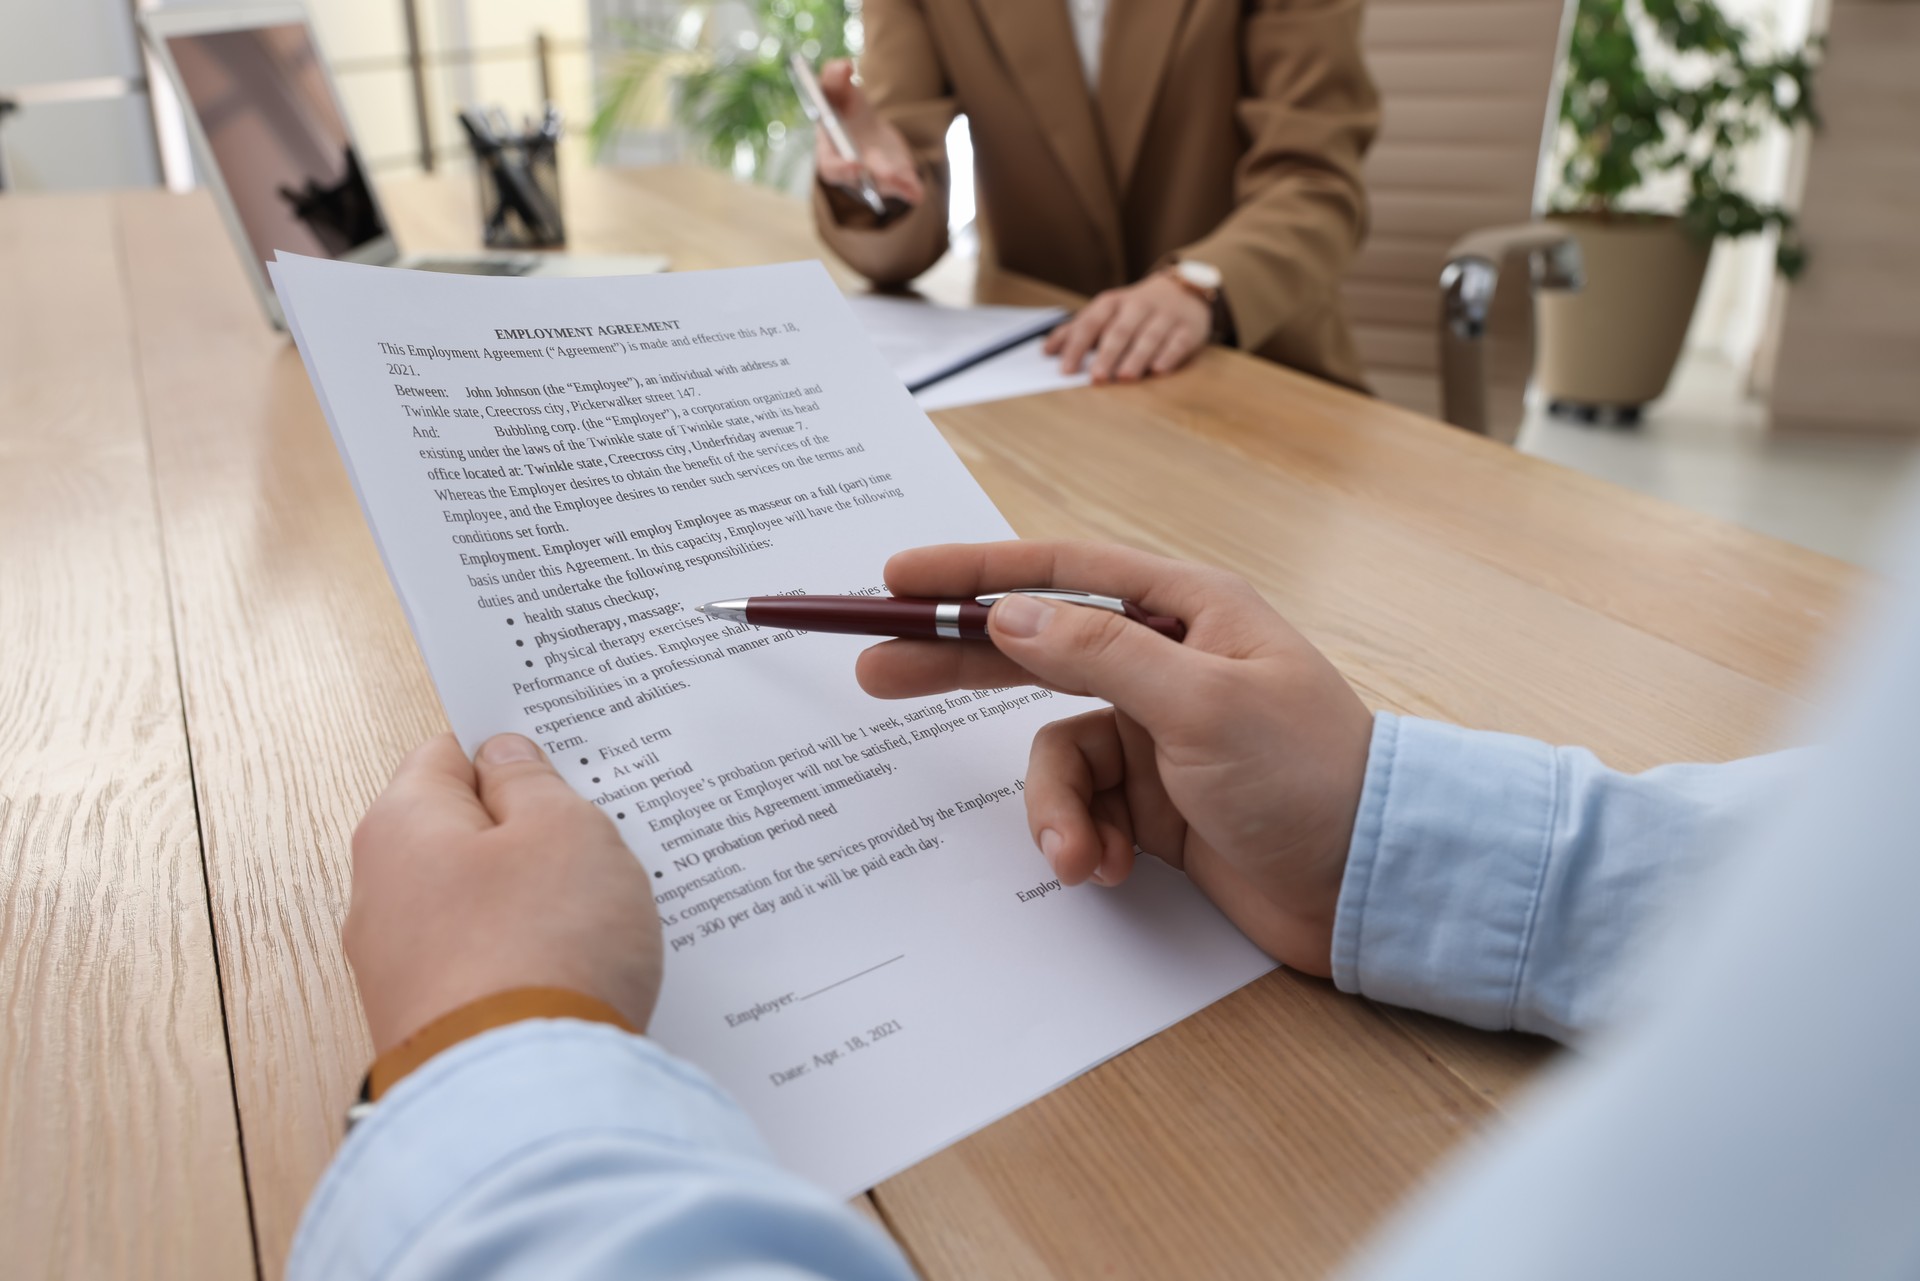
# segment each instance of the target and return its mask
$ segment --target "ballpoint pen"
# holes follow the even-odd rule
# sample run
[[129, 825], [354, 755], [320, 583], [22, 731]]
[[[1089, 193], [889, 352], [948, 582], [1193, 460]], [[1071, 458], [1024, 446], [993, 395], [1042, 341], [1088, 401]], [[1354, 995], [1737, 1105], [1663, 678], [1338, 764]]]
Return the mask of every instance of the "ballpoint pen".
[[[838, 156], [844, 160], [860, 163], [860, 156], [837, 113], [827, 99], [810, 64], [798, 51], [789, 54], [788, 69], [804, 113], [826, 136]], [[891, 212], [862, 164], [859, 174], [859, 196], [877, 218], [886, 219]]]
[[993, 604], [1007, 595], [1021, 594], [1118, 613], [1177, 642], [1185, 639], [1185, 624], [1172, 617], [1148, 614], [1130, 600], [1056, 587], [999, 592], [955, 600], [890, 597], [793, 595], [722, 600], [698, 606], [698, 611], [715, 618], [757, 626], [821, 632], [924, 639], [984, 640], [988, 638], [988, 616]]

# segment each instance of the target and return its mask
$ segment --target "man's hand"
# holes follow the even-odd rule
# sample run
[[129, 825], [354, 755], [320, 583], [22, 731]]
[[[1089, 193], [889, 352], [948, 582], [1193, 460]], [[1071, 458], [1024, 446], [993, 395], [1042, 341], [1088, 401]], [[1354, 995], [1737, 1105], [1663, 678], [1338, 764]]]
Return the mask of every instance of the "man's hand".
[[840, 118], [860, 158], [858, 162], [841, 158], [822, 129], [816, 131], [815, 161], [817, 177], [827, 184], [858, 194], [860, 169], [864, 166], [881, 196], [895, 198], [910, 206], [918, 205], [926, 196], [910, 145], [897, 128], [882, 119], [853, 77], [853, 64], [847, 59], [837, 59], [822, 66], [818, 76], [824, 94]]
[[495, 736], [470, 763], [451, 734], [440, 735], [409, 754], [353, 835], [353, 893], [343, 935], [377, 1052], [384, 1052], [430, 1021], [478, 998], [521, 986], [569, 988], [608, 1003], [638, 1029], [645, 1029], [658, 996], [662, 965], [661, 930], [648, 876], [603, 813], [572, 790], [531, 741], [517, 735]]
[[1208, 343], [1214, 326], [1210, 307], [1198, 296], [1159, 272], [1134, 285], [1102, 292], [1049, 335], [1043, 349], [1048, 356], [1060, 356], [1064, 374], [1076, 374], [1090, 355], [1093, 382], [1132, 382], [1150, 374], [1164, 375], [1180, 368]]
[[1333, 923], [1369, 751], [1373, 718], [1331, 664], [1239, 578], [1224, 572], [1095, 544], [1012, 542], [923, 548], [894, 556], [886, 567], [886, 584], [895, 595], [948, 598], [1054, 584], [1132, 599], [1151, 613], [1181, 617], [1189, 629], [1181, 644], [1112, 613], [1015, 595], [996, 604], [988, 620], [993, 644], [906, 640], [887, 641], [862, 653], [857, 670], [861, 686], [879, 698], [903, 698], [1024, 683], [1103, 698], [1115, 706], [1045, 726], [1034, 742], [1024, 797], [1032, 836], [1063, 884], [1118, 884], [1131, 872], [1136, 845], [1184, 871], [1255, 943], [1284, 963], [1320, 976], [1329, 974]]

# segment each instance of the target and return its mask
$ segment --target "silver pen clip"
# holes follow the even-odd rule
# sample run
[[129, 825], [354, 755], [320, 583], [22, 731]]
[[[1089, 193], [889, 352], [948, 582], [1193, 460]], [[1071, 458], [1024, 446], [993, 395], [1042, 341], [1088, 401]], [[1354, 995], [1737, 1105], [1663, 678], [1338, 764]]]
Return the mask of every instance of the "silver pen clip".
[[1052, 588], [1032, 588], [1028, 589], [1016, 589], [975, 597], [976, 603], [989, 607], [1007, 596], [1017, 594], [1034, 596], [1087, 607], [1100, 609], [1124, 615], [1126, 611], [1126, 603], [1121, 599], [1077, 590]]

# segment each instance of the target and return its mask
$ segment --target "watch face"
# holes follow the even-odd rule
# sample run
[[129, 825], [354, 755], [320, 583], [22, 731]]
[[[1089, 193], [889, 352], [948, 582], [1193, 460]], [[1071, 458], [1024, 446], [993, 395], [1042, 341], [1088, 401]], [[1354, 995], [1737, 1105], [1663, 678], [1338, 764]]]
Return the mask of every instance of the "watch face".
[[1184, 279], [1203, 290], [1210, 291], [1220, 289], [1222, 282], [1222, 274], [1218, 268], [1211, 264], [1195, 260], [1180, 260], [1176, 265], [1176, 270]]

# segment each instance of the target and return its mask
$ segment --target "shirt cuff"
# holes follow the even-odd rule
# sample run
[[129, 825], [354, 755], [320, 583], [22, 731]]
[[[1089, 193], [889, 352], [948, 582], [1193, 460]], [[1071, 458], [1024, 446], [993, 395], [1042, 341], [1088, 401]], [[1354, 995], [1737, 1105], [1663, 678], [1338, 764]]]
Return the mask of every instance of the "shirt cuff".
[[1478, 731], [1380, 712], [1376, 716], [1365, 781], [1336, 915], [1332, 962], [1339, 989], [1489, 1029], [1513, 1028], [1551, 849], [1558, 775], [1551, 746], [1527, 738]]
[[463, 1041], [407, 1077], [348, 1135], [308, 1206], [289, 1258], [290, 1277], [381, 1276], [477, 1182], [544, 1146], [572, 1137], [638, 1133], [663, 1149], [702, 1152], [706, 1160], [768, 1167], [772, 1159], [744, 1114], [705, 1076], [644, 1038], [604, 1024], [532, 1018]]

